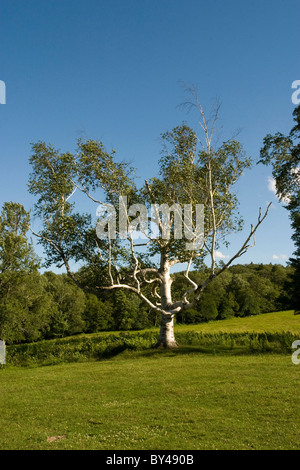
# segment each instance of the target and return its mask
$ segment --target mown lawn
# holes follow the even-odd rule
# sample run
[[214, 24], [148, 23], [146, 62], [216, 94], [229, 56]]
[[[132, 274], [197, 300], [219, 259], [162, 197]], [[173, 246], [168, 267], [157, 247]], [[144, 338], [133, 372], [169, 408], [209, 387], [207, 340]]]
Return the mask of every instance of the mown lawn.
[[95, 362], [64, 364], [44, 367], [26, 368], [8, 367], [0, 371], [0, 449], [107, 449], [111, 450], [132, 449], [168, 450], [221, 449], [299, 449], [300, 404], [298, 397], [300, 382], [300, 367], [292, 363], [290, 355], [217, 355], [196, 353], [191, 349], [182, 348], [178, 351], [125, 351], [112, 359]]

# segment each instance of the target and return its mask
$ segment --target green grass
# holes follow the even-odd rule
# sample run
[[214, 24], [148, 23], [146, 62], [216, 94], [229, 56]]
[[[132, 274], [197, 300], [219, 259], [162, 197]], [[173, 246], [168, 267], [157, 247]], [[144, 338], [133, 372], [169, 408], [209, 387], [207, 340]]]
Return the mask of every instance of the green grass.
[[[105, 449], [114, 450], [129, 449], [172, 450], [219, 449], [299, 449], [300, 404], [297, 397], [300, 384], [300, 366], [293, 365], [290, 356], [277, 355], [219, 356], [188, 351], [166, 351], [124, 352], [116, 358], [99, 362], [68, 364], [37, 368], [9, 368], [0, 370], [0, 449]], [[53, 442], [47, 442], [47, 437], [66, 436]]]
[[300, 315], [294, 315], [294, 311], [281, 311], [283, 312], [278, 312], [256, 315], [257, 316], [241, 317], [235, 317], [219, 321], [213, 321], [196, 325], [177, 325], [177, 331], [193, 330], [198, 332], [207, 333], [213, 333], [213, 334], [226, 332], [231, 333], [240, 333], [249, 332], [262, 333], [266, 332], [273, 333], [283, 332], [300, 333]]
[[[0, 370], [0, 449], [72, 449], [127, 450], [264, 449], [299, 449], [300, 404], [297, 398], [300, 382], [300, 365], [294, 365], [291, 360], [291, 341], [300, 338], [300, 317], [290, 312], [278, 312], [252, 317], [238, 318], [198, 325], [176, 325], [176, 335], [182, 342], [180, 349], [169, 351], [157, 350], [150, 347], [158, 330], [152, 329], [143, 332], [103, 333], [84, 335], [28, 345], [10, 346], [8, 350], [17, 363], [31, 365], [48, 364], [47, 367], [18, 367], [9, 365]], [[73, 363], [60, 363], [67, 360]]]

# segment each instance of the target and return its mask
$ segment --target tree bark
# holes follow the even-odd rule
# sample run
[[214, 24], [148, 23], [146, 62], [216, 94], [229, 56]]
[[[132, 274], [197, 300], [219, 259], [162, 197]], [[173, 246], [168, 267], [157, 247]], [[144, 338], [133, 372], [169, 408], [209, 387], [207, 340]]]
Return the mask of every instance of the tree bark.
[[174, 319], [172, 314], [162, 314], [161, 319], [160, 328], [160, 332], [158, 340], [156, 347], [161, 348], [176, 348], [179, 346], [178, 345], [175, 339], [174, 332]]
[[167, 253], [162, 253], [161, 260], [160, 270], [161, 286], [160, 288], [161, 292], [161, 307], [167, 313], [162, 313], [161, 317], [160, 330], [158, 341], [156, 346], [163, 348], [177, 348], [178, 345], [175, 339], [174, 332], [174, 314], [168, 312], [168, 310], [172, 304], [171, 288], [172, 280], [170, 274], [170, 265]]

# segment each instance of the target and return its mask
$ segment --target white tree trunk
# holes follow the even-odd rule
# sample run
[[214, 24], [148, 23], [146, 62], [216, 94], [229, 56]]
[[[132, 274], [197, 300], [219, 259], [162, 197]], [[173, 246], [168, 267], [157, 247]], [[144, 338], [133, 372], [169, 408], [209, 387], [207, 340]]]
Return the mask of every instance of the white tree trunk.
[[162, 313], [161, 317], [160, 330], [160, 334], [158, 340], [157, 347], [174, 348], [178, 347], [174, 334], [174, 314], [168, 312], [172, 304], [171, 288], [172, 280], [170, 274], [170, 266], [168, 256], [164, 253], [161, 258], [160, 277], [161, 275], [161, 306], [165, 313]]
[[174, 319], [172, 315], [171, 314], [167, 315], [166, 314], [162, 314], [161, 319], [160, 330], [159, 339], [158, 337], [157, 347], [166, 348], [176, 348], [179, 346], [178, 345], [175, 339], [174, 332]]

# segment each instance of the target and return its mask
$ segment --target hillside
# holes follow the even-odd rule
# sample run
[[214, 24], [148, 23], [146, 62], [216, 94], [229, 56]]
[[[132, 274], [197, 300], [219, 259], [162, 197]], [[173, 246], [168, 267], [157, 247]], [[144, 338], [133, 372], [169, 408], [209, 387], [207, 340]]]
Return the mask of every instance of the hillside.
[[191, 330], [204, 333], [236, 333], [249, 332], [258, 333], [271, 332], [269, 333], [281, 332], [300, 333], [300, 316], [294, 315], [294, 311], [290, 310], [291, 311], [286, 311], [269, 313], [246, 317], [235, 317], [228, 319], [217, 321], [213, 321], [196, 325], [177, 325], [178, 332], [179, 331]]

